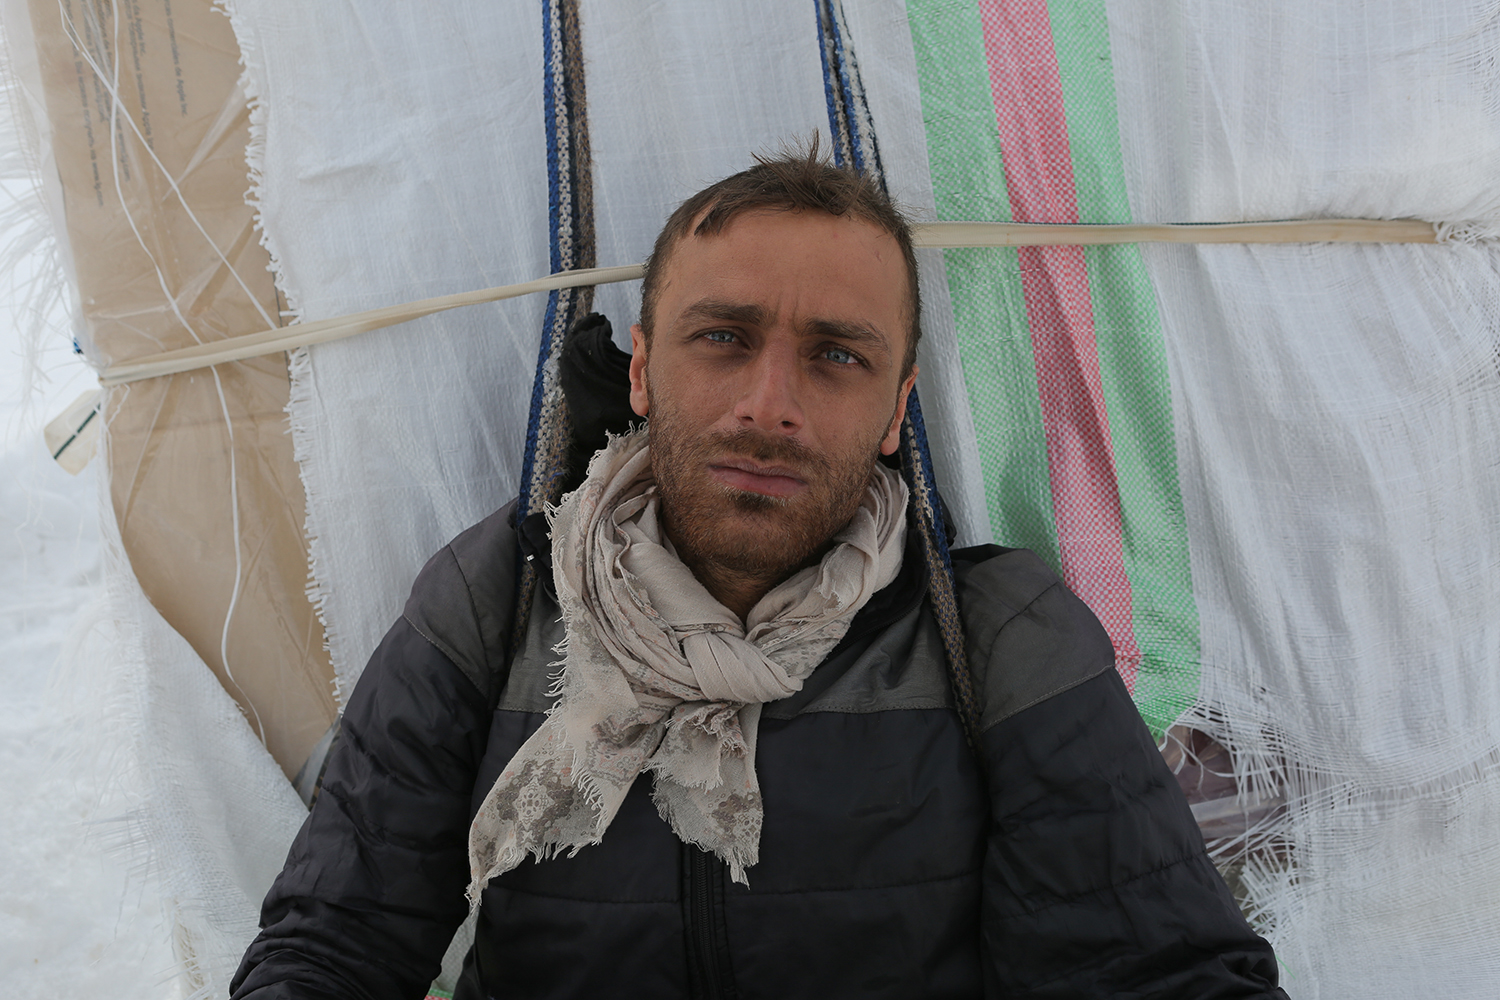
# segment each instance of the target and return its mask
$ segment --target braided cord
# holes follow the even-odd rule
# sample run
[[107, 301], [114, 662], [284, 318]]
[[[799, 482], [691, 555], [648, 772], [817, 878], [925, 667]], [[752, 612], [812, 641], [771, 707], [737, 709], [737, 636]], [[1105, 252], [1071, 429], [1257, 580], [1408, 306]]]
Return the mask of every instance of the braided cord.
[[[576, 0], [543, 0], [544, 108], [548, 178], [550, 263], [553, 272], [596, 266], [591, 154], [588, 136], [584, 71]], [[558, 500], [571, 433], [571, 425], [558, 374], [566, 332], [592, 307], [593, 286], [551, 291], [543, 321], [526, 435], [516, 516], [517, 523]], [[512, 634], [512, 650], [518, 649], [527, 628], [538, 577], [534, 564], [522, 559], [518, 567], [516, 609]]]
[[917, 519], [929, 581], [929, 599], [938, 625], [957, 708], [971, 746], [976, 746], [980, 727], [980, 710], [968, 658], [941, 502], [938, 495], [919, 401], [914, 388], [907, 400], [907, 412], [901, 428], [900, 456], [903, 475], [911, 491], [913, 512]]

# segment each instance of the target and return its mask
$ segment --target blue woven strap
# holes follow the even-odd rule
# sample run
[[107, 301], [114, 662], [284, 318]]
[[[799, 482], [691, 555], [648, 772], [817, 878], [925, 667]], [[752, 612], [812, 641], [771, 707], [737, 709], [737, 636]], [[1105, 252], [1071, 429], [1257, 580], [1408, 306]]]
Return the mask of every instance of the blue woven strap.
[[[544, 116], [548, 177], [550, 262], [552, 271], [596, 267], [592, 187], [592, 167], [587, 124], [587, 108], [577, 0], [543, 0]], [[558, 501], [571, 433], [571, 425], [560, 383], [560, 361], [566, 333], [592, 306], [593, 287], [551, 291], [544, 315], [524, 448], [517, 514], [518, 522]], [[511, 647], [517, 649], [525, 633], [537, 581], [536, 568], [524, 558], [518, 563], [517, 600]]]

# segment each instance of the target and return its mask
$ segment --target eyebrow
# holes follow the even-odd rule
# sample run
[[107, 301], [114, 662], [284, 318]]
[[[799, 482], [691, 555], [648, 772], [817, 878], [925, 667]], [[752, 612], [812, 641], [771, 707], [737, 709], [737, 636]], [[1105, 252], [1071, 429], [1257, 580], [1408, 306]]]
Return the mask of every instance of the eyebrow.
[[888, 338], [878, 330], [857, 324], [834, 320], [814, 319], [807, 324], [804, 330], [804, 335], [810, 334], [838, 339], [853, 344], [880, 350], [888, 354], [890, 350]]
[[700, 300], [683, 311], [680, 318], [684, 321], [698, 321], [707, 320], [739, 323], [752, 326], [763, 326], [769, 323], [770, 313], [762, 307], [752, 304], [739, 304], [714, 300]]
[[[686, 308], [681, 315], [681, 321], [694, 322], [706, 320], [737, 323], [749, 326], [768, 326], [772, 319], [770, 312], [757, 304], [744, 304], [705, 299], [697, 302]], [[804, 336], [818, 336], [835, 338], [849, 343], [880, 350], [890, 355], [889, 339], [876, 329], [858, 324], [837, 320], [816, 318], [807, 322], [800, 332]]]

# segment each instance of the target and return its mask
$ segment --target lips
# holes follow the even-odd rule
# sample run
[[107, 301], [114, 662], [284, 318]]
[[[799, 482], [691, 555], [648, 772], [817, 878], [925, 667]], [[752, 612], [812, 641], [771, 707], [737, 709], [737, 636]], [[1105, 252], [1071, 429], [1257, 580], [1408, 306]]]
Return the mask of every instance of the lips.
[[795, 470], [784, 466], [762, 465], [753, 461], [736, 457], [730, 457], [709, 463], [709, 471], [718, 481], [731, 488], [777, 498], [791, 497], [805, 490], [808, 484]]

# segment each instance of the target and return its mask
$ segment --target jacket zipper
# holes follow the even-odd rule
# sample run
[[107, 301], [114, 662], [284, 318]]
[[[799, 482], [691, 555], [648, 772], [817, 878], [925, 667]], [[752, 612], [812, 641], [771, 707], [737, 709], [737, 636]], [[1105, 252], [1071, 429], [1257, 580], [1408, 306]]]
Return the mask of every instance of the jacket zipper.
[[721, 959], [721, 943], [727, 943], [727, 928], [722, 927], [721, 907], [716, 904], [716, 889], [722, 888], [723, 864], [718, 857], [691, 844], [684, 844], [685, 893], [687, 933], [687, 946], [691, 993], [703, 1000], [734, 1000], [737, 992]]

